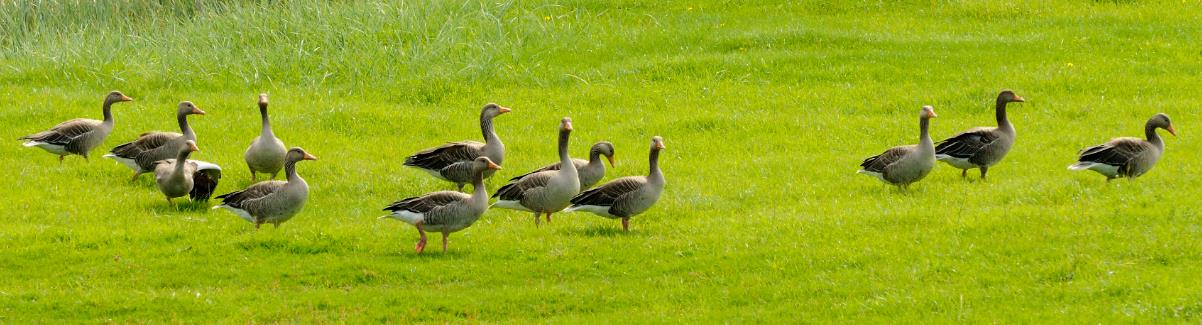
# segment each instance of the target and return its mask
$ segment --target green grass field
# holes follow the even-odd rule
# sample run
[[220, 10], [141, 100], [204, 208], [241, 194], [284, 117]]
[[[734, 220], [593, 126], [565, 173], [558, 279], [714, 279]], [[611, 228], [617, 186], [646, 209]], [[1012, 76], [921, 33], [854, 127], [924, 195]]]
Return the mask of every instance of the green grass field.
[[[179, 0], [154, 2], [0, 1], [0, 136], [9, 140], [0, 150], [0, 322], [460, 322], [761, 322], [1186, 323], [1202, 321], [1202, 226], [1198, 92], [1202, 87], [1202, 2], [1063, 1], [761, 4], [732, 1], [447, 1], [390, 3], [299, 1], [249, 3]], [[610, 140], [617, 146], [618, 165], [605, 179], [646, 173], [648, 138], [660, 134], [668, 145], [661, 161], [669, 182], [663, 199], [622, 233], [618, 222], [582, 213], [560, 215], [551, 225], [536, 228], [527, 213], [495, 209], [452, 239], [449, 253], [438, 253], [436, 233], [426, 254], [413, 254], [417, 231], [405, 223], [377, 219], [386, 203], [454, 186], [400, 165], [406, 155], [448, 141], [480, 138], [476, 114], [489, 101], [514, 108], [495, 122], [508, 150], [503, 170], [487, 184], [494, 191], [506, 178], [554, 161], [557, 121], [566, 115], [574, 119], [573, 154], [581, 157], [593, 141]], [[290, 146], [300, 146], [322, 159], [297, 167], [312, 187], [306, 210], [282, 227], [258, 229], [226, 211], [168, 207], [149, 176], [130, 184], [128, 169], [99, 155], [147, 130], [175, 130], [174, 104], [189, 99], [210, 114], [192, 119], [202, 151], [193, 157], [224, 165], [220, 194], [251, 184], [241, 155], [259, 129], [255, 100], [258, 92], [270, 92], [275, 133]], [[942, 164], [907, 194], [856, 173], [859, 161], [894, 145], [916, 143], [919, 106], [934, 105], [933, 137], [940, 139], [972, 126], [993, 125], [992, 99], [1007, 87], [1028, 100], [1009, 109], [1018, 132], [1017, 145], [986, 181], [961, 180], [958, 171]], [[1119, 136], [1142, 136], [1143, 121], [1158, 111], [1171, 115], [1181, 137], [1166, 137], [1166, 155], [1147, 176], [1107, 184], [1099, 174], [1067, 171], [1078, 149]], [[21, 146], [17, 138], [75, 117], [99, 118], [102, 96], [117, 88], [137, 101], [115, 105], [116, 129], [90, 161], [71, 156], [61, 167], [53, 155]]]

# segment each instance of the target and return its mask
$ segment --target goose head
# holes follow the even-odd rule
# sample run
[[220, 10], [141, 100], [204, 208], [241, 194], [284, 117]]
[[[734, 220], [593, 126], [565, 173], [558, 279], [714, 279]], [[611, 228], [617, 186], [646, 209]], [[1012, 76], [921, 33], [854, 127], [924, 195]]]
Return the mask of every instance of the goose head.
[[189, 101], [184, 101], [179, 104], [177, 114], [181, 116], [188, 115], [205, 115], [205, 112], [191, 102]]
[[612, 168], [615, 164], [615, 149], [612, 143], [608, 141], [600, 141], [592, 146], [591, 151], [606, 157]]
[[489, 103], [484, 106], [481, 112], [481, 118], [491, 118], [511, 111], [511, 109], [507, 107], [504, 107], [494, 103]]
[[937, 116], [932, 106], [930, 105], [926, 105], [922, 107], [920, 114], [920, 118], [923, 119], [929, 119], [936, 118]]
[[658, 136], [654, 136], [651, 141], [652, 141], [652, 145], [651, 146], [652, 150], [658, 151], [659, 150], [665, 149], [664, 143], [662, 137]]
[[293, 147], [287, 152], [285, 157], [285, 161], [290, 162], [297, 162], [303, 160], [318, 160], [318, 158], [310, 154], [301, 148], [297, 147]]
[[191, 140], [187, 140], [182, 148], [180, 148], [180, 154], [196, 152], [199, 152], [200, 150], [194, 141]]
[[1147, 124], [1154, 127], [1164, 129], [1176, 137], [1176, 131], [1173, 126], [1170, 119], [1166, 114], [1162, 113], [1158, 113], [1148, 120]]
[[265, 109], [268, 105], [268, 95], [265, 93], [260, 93], [258, 99], [258, 105], [261, 109]]
[[569, 133], [573, 130], [572, 123], [571, 119], [569, 117], [565, 117], [561, 120], [560, 131], [562, 133]]
[[503, 168], [496, 164], [490, 159], [487, 157], [482, 156], [477, 158], [473, 161], [472, 168], [473, 172], [482, 172], [486, 170], [500, 170]]
[[105, 99], [105, 103], [110, 103], [123, 102], [132, 101], [133, 99], [123, 94], [119, 91], [114, 90], [107, 95]]
[[1025, 99], [1017, 95], [1011, 90], [1003, 90], [998, 96], [997, 101], [1000, 103], [1021, 102], [1025, 102]]

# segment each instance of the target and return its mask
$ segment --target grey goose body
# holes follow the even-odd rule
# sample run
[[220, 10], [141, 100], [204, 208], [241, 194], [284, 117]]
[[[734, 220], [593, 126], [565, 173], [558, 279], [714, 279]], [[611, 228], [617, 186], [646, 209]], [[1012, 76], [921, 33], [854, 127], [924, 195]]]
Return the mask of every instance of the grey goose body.
[[986, 176], [989, 168], [1002, 160], [1010, 150], [1015, 141], [1016, 131], [1008, 119], [1006, 112], [1007, 104], [1013, 102], [1025, 102], [1023, 98], [1008, 90], [1003, 90], [997, 97], [995, 105], [995, 115], [998, 127], [978, 127], [967, 130], [939, 142], [936, 147], [936, 159], [962, 170], [961, 176], [966, 178], [968, 169], [979, 168], [983, 180]]
[[252, 181], [256, 180], [256, 173], [270, 174], [269, 179], [274, 179], [283, 167], [286, 154], [288, 150], [283, 141], [276, 137], [272, 128], [267, 110], [268, 102], [267, 94], [260, 94], [258, 103], [261, 117], [261, 132], [259, 136], [255, 138], [247, 149], [244, 154], [244, 158], [252, 177]]
[[[512, 111], [508, 108], [491, 103], [484, 106], [480, 115], [480, 126], [485, 142], [465, 141], [453, 142], [418, 152], [406, 158], [404, 166], [418, 168], [437, 178], [449, 181], [457, 184], [459, 191], [462, 191], [464, 186], [471, 181], [471, 167], [475, 159], [479, 157], [487, 157], [500, 166], [503, 162], [505, 149], [504, 145], [496, 134], [493, 125], [493, 121], [496, 116]], [[491, 177], [494, 171], [490, 170], [484, 173], [485, 178]]]
[[[614, 160], [615, 150], [611, 142], [605, 141], [601, 141], [593, 145], [590, 149], [589, 160], [576, 159], [572, 159], [572, 163], [577, 170], [580, 184], [580, 190], [582, 191], [591, 187], [605, 177], [606, 168], [600, 157], [604, 156], [612, 167], [614, 164]], [[557, 162], [545, 166], [528, 173], [511, 178], [511, 182], [536, 173], [546, 171], [554, 171], [560, 169], [561, 163]]]
[[570, 200], [571, 206], [564, 211], [585, 211], [604, 217], [614, 219], [621, 219], [623, 230], [629, 231], [629, 219], [648, 210], [657, 202], [663, 191], [666, 182], [658, 163], [660, 153], [665, 147], [661, 137], [657, 136], [652, 138], [652, 142], [649, 157], [649, 171], [647, 176], [635, 176], [621, 177], [579, 194]]
[[172, 199], [188, 195], [192, 201], [206, 201], [213, 193], [221, 177], [221, 170], [219, 166], [211, 163], [188, 159], [190, 154], [200, 150], [193, 141], [186, 141], [185, 147], [179, 151], [177, 158], [158, 161], [154, 171], [156, 184], [161, 193], [165, 195], [169, 205], [173, 204]]
[[103, 121], [81, 118], [69, 120], [58, 124], [48, 130], [21, 137], [19, 140], [26, 140], [22, 145], [26, 147], [36, 147], [59, 156], [60, 165], [66, 155], [79, 155], [87, 159], [91, 150], [102, 144], [113, 129], [115, 123], [111, 111], [112, 104], [120, 102], [132, 101], [132, 99], [118, 91], [112, 91], [106, 96], [102, 107]]
[[176, 117], [182, 133], [152, 131], [141, 134], [135, 141], [126, 143], [113, 148], [109, 154], [103, 156], [112, 159], [128, 167], [134, 172], [133, 180], [142, 174], [153, 171], [158, 161], [174, 157], [182, 149], [186, 146], [186, 141], [198, 142], [196, 135], [188, 123], [187, 115], [202, 115], [206, 113], [191, 102], [185, 101], [178, 105]]
[[931, 106], [924, 106], [920, 113], [920, 139], [919, 144], [893, 147], [878, 155], [864, 159], [860, 165], [861, 169], [858, 173], [874, 176], [884, 182], [895, 185], [903, 189], [925, 177], [935, 165], [935, 149], [929, 134], [930, 119], [937, 117]]
[[420, 196], [407, 198], [394, 202], [385, 208], [391, 214], [381, 217], [395, 219], [414, 226], [418, 230], [420, 238], [415, 248], [417, 252], [421, 253], [426, 245], [426, 231], [430, 231], [442, 233], [443, 253], [447, 250], [448, 237], [451, 233], [459, 231], [471, 226], [487, 211], [489, 197], [483, 182], [483, 175], [485, 171], [501, 169], [487, 157], [478, 157], [473, 161], [472, 170], [472, 184], [475, 191], [470, 195], [455, 191], [441, 191], [430, 193]]
[[537, 172], [508, 183], [492, 195], [499, 199], [493, 206], [501, 208], [533, 212], [534, 220], [538, 226], [540, 214], [546, 214], [546, 220], [550, 221], [553, 213], [558, 212], [570, 205], [570, 201], [580, 190], [578, 173], [568, 153], [569, 140], [572, 127], [571, 118], [564, 118], [560, 125], [557, 150], [560, 158], [562, 169]]
[[294, 147], [287, 152], [284, 167], [286, 181], [269, 180], [256, 183], [242, 190], [216, 196], [223, 202], [212, 209], [224, 209], [232, 212], [245, 220], [254, 224], [257, 230], [263, 223], [270, 223], [276, 226], [289, 220], [303, 209], [308, 197], [309, 191], [308, 183], [296, 172], [296, 163], [302, 160], [316, 160], [317, 158], [301, 149]]
[[1163, 113], [1159, 113], [1150, 118], [1145, 124], [1145, 139], [1126, 137], [1112, 139], [1104, 144], [1086, 148], [1079, 152], [1078, 162], [1067, 167], [1071, 170], [1092, 170], [1106, 176], [1108, 181], [1117, 178], [1133, 178], [1138, 177], [1150, 171], [1163, 154], [1165, 147], [1163, 140], [1157, 133], [1156, 129], [1164, 129], [1175, 136], [1176, 132], [1168, 116]]

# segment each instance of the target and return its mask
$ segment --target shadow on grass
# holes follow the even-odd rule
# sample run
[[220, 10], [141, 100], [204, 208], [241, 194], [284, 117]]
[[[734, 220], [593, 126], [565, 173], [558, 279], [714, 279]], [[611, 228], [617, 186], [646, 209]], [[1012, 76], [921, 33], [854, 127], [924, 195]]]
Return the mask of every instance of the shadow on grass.
[[[559, 230], [565, 235], [576, 236], [606, 238], [611, 238], [621, 236], [641, 236], [640, 232], [636, 230], [632, 230], [628, 232], [623, 230], [620, 225], [615, 226], [613, 225], [597, 225], [586, 228], [572, 228]], [[631, 228], [634, 228], [633, 224]]]

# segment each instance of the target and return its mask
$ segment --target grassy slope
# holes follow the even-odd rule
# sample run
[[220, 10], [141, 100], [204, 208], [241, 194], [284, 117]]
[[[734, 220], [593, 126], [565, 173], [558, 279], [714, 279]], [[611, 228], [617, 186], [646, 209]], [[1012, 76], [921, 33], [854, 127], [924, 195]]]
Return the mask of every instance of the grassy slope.
[[[72, 158], [60, 168], [50, 155], [12, 143], [0, 147], [0, 169], [8, 172], [0, 197], [0, 262], [0, 320], [143, 320], [147, 319], [364, 320], [743, 320], [779, 318], [821, 321], [882, 320], [1189, 320], [1202, 319], [1198, 206], [1197, 120], [1199, 12], [1197, 2], [1143, 4], [1018, 2], [1004, 5], [970, 1], [931, 5], [755, 5], [714, 2], [658, 2], [570, 1], [559, 3], [326, 4], [307, 0], [256, 6], [213, 3], [197, 12], [189, 0], [167, 5], [47, 3], [39, 9], [26, 4], [0, 3], [0, 137], [12, 139], [72, 117], [96, 117], [103, 92], [116, 88], [139, 100], [116, 107], [117, 127], [106, 148], [149, 129], [175, 129], [170, 114], [178, 100], [192, 100], [211, 114], [194, 119], [203, 152], [196, 158], [222, 163], [228, 171], [222, 192], [249, 184], [240, 155], [257, 130], [254, 94], [270, 91], [277, 133], [290, 145], [302, 146], [323, 159], [299, 166], [313, 188], [306, 211], [279, 229], [255, 230], [227, 212], [167, 209], [148, 178], [129, 185], [127, 170], [109, 161]], [[609, 139], [618, 146], [619, 166], [611, 175], [644, 174], [647, 138], [665, 136], [668, 192], [654, 210], [632, 221], [633, 233], [621, 234], [616, 222], [587, 215], [562, 215], [550, 227], [535, 228], [525, 213], [491, 210], [476, 226], [453, 236], [450, 254], [413, 255], [413, 227], [375, 218], [390, 200], [450, 187], [398, 163], [405, 154], [445, 141], [478, 138], [474, 115], [489, 100], [516, 108], [496, 122], [509, 152], [503, 177], [552, 161], [557, 118], [573, 116], [576, 154], [594, 140]], [[915, 141], [918, 106], [932, 103], [940, 115], [932, 127], [936, 138], [992, 121], [991, 100], [1001, 88], [1012, 88], [1029, 101], [1010, 110], [1020, 133], [1017, 147], [987, 182], [966, 182], [944, 165], [906, 195], [854, 173], [859, 160], [891, 146]], [[1121, 135], [1138, 136], [1144, 119], [1156, 112], [1170, 113], [1184, 137], [1167, 139], [1168, 154], [1152, 173], [1137, 181], [1104, 184], [1100, 175], [1064, 171], [1078, 148]]]

